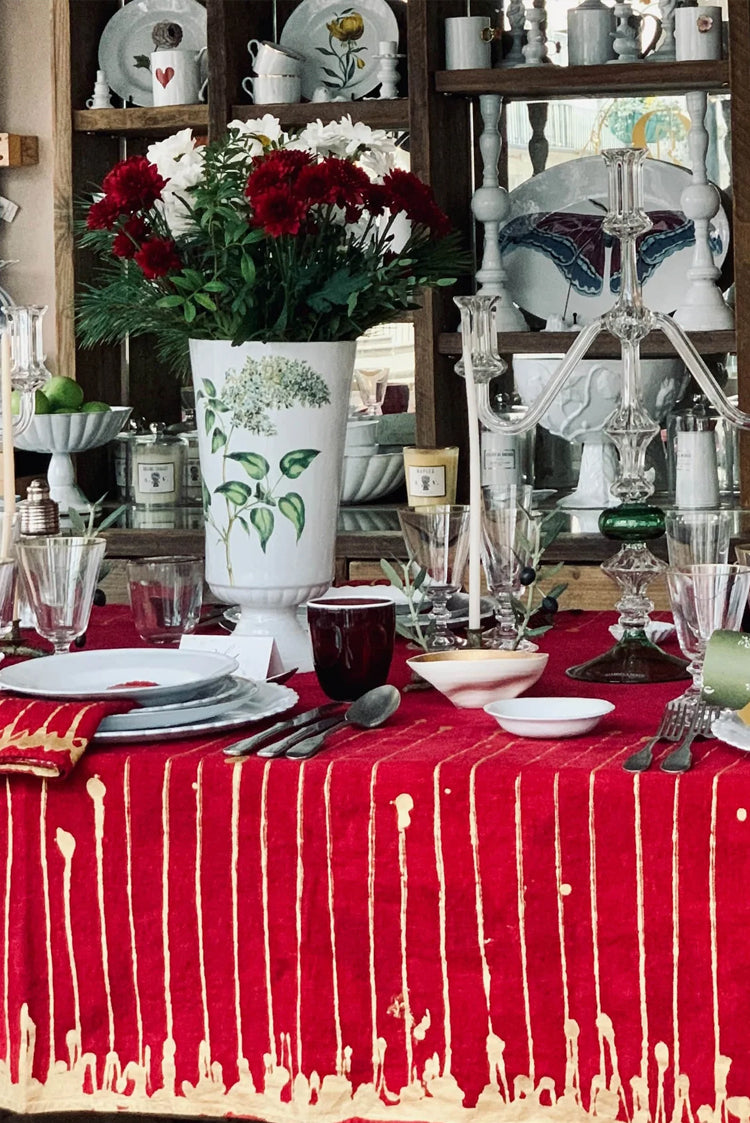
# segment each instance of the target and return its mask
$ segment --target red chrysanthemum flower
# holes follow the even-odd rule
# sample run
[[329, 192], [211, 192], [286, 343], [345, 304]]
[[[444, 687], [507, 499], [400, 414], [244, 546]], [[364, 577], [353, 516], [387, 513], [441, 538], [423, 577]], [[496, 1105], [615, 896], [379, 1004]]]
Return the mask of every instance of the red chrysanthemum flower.
[[135, 215], [130, 217], [115, 237], [112, 244], [112, 252], [115, 256], [123, 258], [134, 258], [148, 233], [148, 229], [142, 217]]
[[383, 184], [388, 197], [388, 206], [393, 214], [403, 213], [415, 224], [426, 226], [435, 235], [442, 235], [450, 231], [450, 222], [437, 205], [431, 188], [411, 173], [396, 168], [385, 176]]
[[245, 191], [246, 196], [251, 202], [270, 189], [294, 181], [302, 169], [313, 163], [311, 153], [298, 150], [276, 150], [255, 159], [253, 171], [249, 175]]
[[[320, 201], [342, 207], [360, 207], [370, 185], [369, 177], [362, 170], [346, 160], [330, 156], [317, 166], [318, 175], [315, 182], [322, 187], [323, 182], [327, 184]], [[310, 172], [300, 173], [298, 181], [299, 189], [302, 193], [306, 175]]]
[[93, 203], [88, 212], [87, 219], [87, 226], [88, 230], [104, 229], [109, 230], [113, 229], [122, 212], [119, 207], [114, 204], [111, 198], [105, 197]]
[[158, 172], [155, 166], [143, 156], [133, 156], [117, 164], [104, 179], [102, 187], [114, 206], [118, 207], [122, 213], [133, 213], [137, 211], [150, 209], [156, 201], [161, 198], [161, 193], [167, 182]]
[[292, 193], [288, 186], [282, 185], [271, 188], [255, 200], [255, 206], [252, 225], [261, 227], [272, 237], [278, 237], [285, 234], [297, 234], [306, 215], [306, 208]]
[[364, 204], [369, 212], [375, 216], [382, 215], [388, 207], [389, 203], [389, 195], [383, 185], [370, 183], [364, 197]]
[[181, 267], [182, 263], [173, 240], [160, 237], [153, 237], [145, 240], [134, 256], [134, 260], [142, 270], [147, 280], [153, 280]]

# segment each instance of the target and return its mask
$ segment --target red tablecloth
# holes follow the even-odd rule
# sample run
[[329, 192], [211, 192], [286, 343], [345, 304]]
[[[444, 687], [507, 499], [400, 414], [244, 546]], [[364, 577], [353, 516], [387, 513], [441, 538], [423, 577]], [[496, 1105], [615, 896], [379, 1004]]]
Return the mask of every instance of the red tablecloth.
[[[542, 640], [551, 662], [534, 693], [583, 692], [611, 698], [618, 706], [592, 737], [551, 743], [510, 738], [480, 711], [458, 711], [436, 692], [406, 693], [401, 709], [382, 731], [340, 733], [332, 749], [302, 765], [289, 760], [228, 762], [219, 751], [236, 733], [206, 741], [89, 749], [69, 779], [58, 783], [11, 776], [0, 784], [0, 995], [0, 1106], [18, 1111], [98, 1109], [175, 1114], [238, 1114], [269, 1119], [516, 1120], [604, 1118], [709, 1120], [750, 1115], [750, 948], [744, 921], [750, 922], [750, 769], [744, 755], [706, 741], [694, 770], [679, 779], [656, 771], [633, 777], [620, 764], [655, 726], [661, 707], [682, 685], [644, 688], [585, 686], [564, 678], [564, 667], [606, 647], [612, 614], [560, 614], [566, 618]], [[135, 644], [125, 609], [106, 608], [96, 613], [88, 646]], [[305, 706], [321, 698], [313, 675], [291, 680]], [[391, 679], [401, 686], [407, 677], [401, 649]]]

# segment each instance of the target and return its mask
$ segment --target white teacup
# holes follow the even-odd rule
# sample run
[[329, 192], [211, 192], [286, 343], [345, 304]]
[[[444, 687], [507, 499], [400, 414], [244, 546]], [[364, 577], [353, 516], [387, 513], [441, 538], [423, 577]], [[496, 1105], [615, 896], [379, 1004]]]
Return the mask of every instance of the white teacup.
[[206, 52], [205, 47], [198, 51], [179, 48], [153, 51], [150, 57], [152, 81], [153, 102], [154, 106], [168, 106], [199, 103], [205, 94], [207, 82], [202, 80], [202, 62]]
[[267, 41], [260, 41], [252, 38], [246, 46], [251, 57], [253, 70], [260, 75], [300, 76], [305, 60], [303, 55], [286, 47]]
[[242, 86], [244, 90], [255, 104], [270, 104], [293, 103], [299, 102], [301, 97], [301, 80], [299, 75], [288, 75], [260, 73], [252, 77], [247, 77], [242, 80]]

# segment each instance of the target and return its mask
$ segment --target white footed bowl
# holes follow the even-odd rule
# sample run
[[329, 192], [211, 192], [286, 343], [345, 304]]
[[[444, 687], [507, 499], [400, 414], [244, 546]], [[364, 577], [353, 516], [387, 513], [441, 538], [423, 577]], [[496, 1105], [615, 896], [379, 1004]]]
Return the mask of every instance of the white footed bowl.
[[30, 425], [24, 432], [14, 438], [14, 446], [22, 450], [44, 453], [75, 453], [106, 444], [120, 432], [132, 412], [132, 408], [128, 406], [114, 406], [107, 412], [42, 414], [34, 415]]
[[543, 673], [549, 657], [547, 652], [507, 651], [487, 649], [459, 649], [453, 651], [426, 653], [407, 659], [409, 667], [442, 693], [456, 706], [462, 708], [480, 708], [497, 699], [515, 698], [536, 683]]
[[365, 503], [382, 497], [393, 491], [403, 482], [405, 475], [402, 451], [400, 447], [396, 451], [376, 452], [370, 455], [345, 455], [343, 462], [342, 487], [340, 498], [341, 504]]
[[601, 699], [563, 696], [554, 697], [515, 698], [491, 702], [484, 707], [486, 713], [495, 718], [499, 725], [508, 732], [522, 737], [539, 738], [555, 738], [579, 736], [594, 729], [603, 716], [615, 710], [614, 704]]

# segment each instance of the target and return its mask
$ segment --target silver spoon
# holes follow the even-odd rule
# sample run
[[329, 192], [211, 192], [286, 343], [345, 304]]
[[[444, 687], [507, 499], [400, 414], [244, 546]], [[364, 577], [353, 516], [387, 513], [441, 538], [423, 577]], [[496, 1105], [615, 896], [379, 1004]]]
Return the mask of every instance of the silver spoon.
[[342, 720], [321, 734], [302, 740], [287, 750], [285, 755], [292, 759], [306, 759], [318, 752], [329, 735], [348, 725], [366, 729], [376, 728], [384, 723], [399, 707], [401, 699], [399, 691], [393, 685], [382, 685], [369, 691], [353, 702], [347, 710]]

